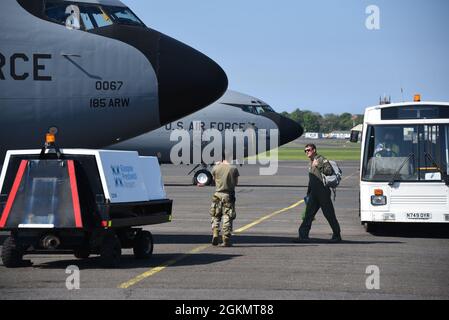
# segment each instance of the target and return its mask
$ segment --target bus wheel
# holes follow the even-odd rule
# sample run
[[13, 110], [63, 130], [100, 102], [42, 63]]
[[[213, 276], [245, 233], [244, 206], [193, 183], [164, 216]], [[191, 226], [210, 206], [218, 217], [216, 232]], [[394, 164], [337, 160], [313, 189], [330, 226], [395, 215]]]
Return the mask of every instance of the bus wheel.
[[365, 222], [363, 225], [366, 232], [371, 233], [375, 232], [376, 230], [376, 225], [374, 223], [370, 222]]

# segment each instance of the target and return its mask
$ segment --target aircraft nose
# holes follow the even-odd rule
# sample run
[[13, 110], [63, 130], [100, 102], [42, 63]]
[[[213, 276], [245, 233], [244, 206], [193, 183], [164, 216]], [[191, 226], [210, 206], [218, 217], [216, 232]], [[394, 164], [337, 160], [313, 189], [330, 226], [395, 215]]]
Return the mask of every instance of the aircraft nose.
[[286, 117], [276, 113], [269, 112], [262, 114], [274, 122], [277, 126], [279, 130], [279, 144], [280, 146], [288, 143], [300, 137], [303, 133], [303, 128], [296, 122]]
[[278, 125], [280, 132], [279, 137], [280, 141], [280, 145], [283, 145], [295, 140], [300, 137], [303, 133], [303, 128], [296, 122], [291, 119], [284, 116], [280, 116], [279, 124]]
[[220, 66], [208, 57], [196, 50], [174, 39], [162, 34], [159, 42], [160, 54], [157, 69], [159, 88], [159, 111], [160, 121], [162, 125], [181, 118], [201, 109], [211, 104], [223, 95], [227, 88], [228, 84], [228, 80], [226, 74]]
[[159, 113], [159, 118], [161, 126], [191, 114], [211, 104], [220, 98], [226, 91], [228, 84], [227, 76], [221, 67], [207, 56], [185, 44], [153, 29], [115, 24], [107, 27], [99, 28], [91, 32], [119, 40], [136, 48], [146, 56], [155, 71], [158, 83]]

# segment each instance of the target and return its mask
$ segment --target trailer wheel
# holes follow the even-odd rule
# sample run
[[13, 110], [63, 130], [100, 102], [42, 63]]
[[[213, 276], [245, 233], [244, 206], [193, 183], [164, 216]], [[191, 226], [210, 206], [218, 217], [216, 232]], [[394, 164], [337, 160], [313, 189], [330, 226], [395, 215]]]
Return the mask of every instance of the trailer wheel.
[[23, 262], [23, 250], [17, 245], [16, 240], [14, 237], [10, 236], [4, 241], [1, 255], [4, 266], [8, 268], [13, 268], [21, 266]]
[[105, 267], [110, 268], [119, 266], [121, 255], [121, 245], [119, 239], [114, 233], [113, 235], [106, 235], [103, 239], [102, 245], [100, 249], [100, 254], [101, 264]]
[[74, 256], [79, 259], [85, 259], [89, 258], [90, 254], [90, 249], [88, 248], [82, 247], [84, 248], [79, 248], [75, 250], [74, 251]]
[[133, 252], [136, 259], [147, 259], [151, 257], [153, 250], [153, 238], [151, 232], [147, 231], [139, 231], [136, 236], [134, 240]]
[[201, 185], [208, 186], [212, 184], [213, 183], [213, 179], [212, 175], [209, 171], [205, 169], [198, 170], [200, 171], [195, 172], [193, 179], [193, 184], [196, 185]]

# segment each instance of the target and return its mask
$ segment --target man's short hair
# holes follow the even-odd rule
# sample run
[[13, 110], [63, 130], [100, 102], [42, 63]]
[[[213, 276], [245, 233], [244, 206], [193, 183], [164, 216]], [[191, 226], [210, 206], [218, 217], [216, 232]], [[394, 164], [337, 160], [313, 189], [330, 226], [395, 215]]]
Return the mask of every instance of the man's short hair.
[[304, 147], [306, 148], [310, 147], [314, 150], [316, 150], [317, 149], [315, 144], [311, 143], [309, 144], [308, 144]]

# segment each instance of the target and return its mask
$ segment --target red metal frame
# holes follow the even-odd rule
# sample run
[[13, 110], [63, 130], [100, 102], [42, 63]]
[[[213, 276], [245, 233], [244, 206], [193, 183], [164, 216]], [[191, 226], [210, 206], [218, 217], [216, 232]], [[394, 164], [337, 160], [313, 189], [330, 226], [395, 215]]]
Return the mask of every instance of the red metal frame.
[[67, 161], [68, 165], [68, 169], [70, 181], [71, 190], [73, 207], [74, 210], [75, 222], [77, 228], [81, 228], [83, 227], [80, 208], [79, 197], [75, 172], [74, 162], [73, 160], [69, 160]]
[[18, 170], [11, 190], [9, 194], [7, 202], [2, 214], [2, 216], [0, 222], [0, 228], [4, 228], [15, 199], [16, 195], [21, 183], [28, 161], [26, 160], [22, 160], [21, 162]]

